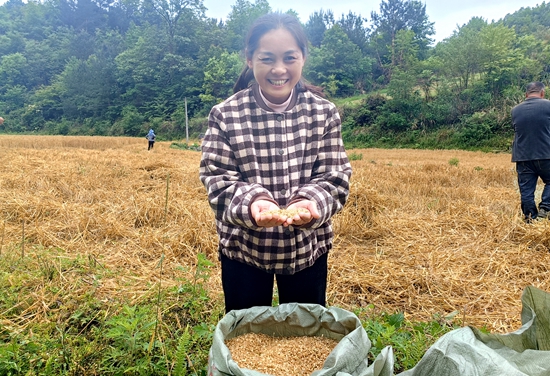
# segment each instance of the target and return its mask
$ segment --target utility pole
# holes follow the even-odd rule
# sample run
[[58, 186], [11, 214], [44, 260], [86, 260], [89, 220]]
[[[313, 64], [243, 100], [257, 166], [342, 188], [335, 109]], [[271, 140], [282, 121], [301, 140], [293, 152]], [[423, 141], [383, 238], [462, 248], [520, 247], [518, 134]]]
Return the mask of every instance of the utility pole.
[[186, 134], [186, 139], [187, 145], [189, 142], [188, 123], [187, 103], [187, 100], [185, 96], [185, 116]]

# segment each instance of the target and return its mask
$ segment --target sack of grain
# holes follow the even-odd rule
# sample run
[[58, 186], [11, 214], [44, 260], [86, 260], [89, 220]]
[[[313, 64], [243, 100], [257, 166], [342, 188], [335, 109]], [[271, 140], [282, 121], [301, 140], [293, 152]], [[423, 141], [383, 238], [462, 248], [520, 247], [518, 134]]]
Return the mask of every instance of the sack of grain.
[[[321, 369], [314, 371], [310, 375], [319, 376], [393, 376], [393, 355], [391, 347], [385, 348], [370, 366], [367, 359], [371, 343], [357, 316], [351, 312], [336, 307], [328, 308], [315, 304], [305, 304], [291, 303], [280, 305], [276, 307], [253, 307], [249, 309], [230, 311], [217, 325], [209, 355], [208, 376], [259, 376], [268, 374], [256, 370], [239, 367], [238, 363], [234, 360], [227, 344], [234, 338], [251, 333], [273, 337], [283, 340], [303, 336], [322, 337], [334, 340], [338, 343], [325, 359]], [[285, 362], [274, 355], [272, 361], [282, 362], [278, 366], [288, 367], [283, 376], [303, 375], [294, 365], [290, 366], [291, 362]], [[299, 354], [298, 348], [294, 353]], [[257, 351], [251, 348], [251, 352]]]

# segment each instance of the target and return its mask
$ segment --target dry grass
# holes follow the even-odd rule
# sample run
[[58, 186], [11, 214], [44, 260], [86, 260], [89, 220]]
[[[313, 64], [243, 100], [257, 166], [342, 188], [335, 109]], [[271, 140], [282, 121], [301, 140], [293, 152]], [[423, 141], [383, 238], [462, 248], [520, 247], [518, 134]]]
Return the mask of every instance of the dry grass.
[[[499, 332], [509, 332], [520, 327], [521, 292], [529, 284], [550, 292], [550, 281], [547, 276], [550, 265], [550, 220], [525, 226], [521, 219], [514, 167], [508, 154], [489, 154], [455, 151], [353, 150], [364, 159], [352, 162], [354, 169], [350, 199], [344, 211], [335, 218], [336, 237], [330, 259], [328, 303], [350, 309], [372, 305], [383, 312], [404, 311], [408, 319], [429, 321], [435, 313], [443, 315], [458, 310], [465, 323]], [[154, 284], [159, 278], [158, 262], [164, 253], [162, 285], [176, 285], [178, 278], [185, 277], [179, 266], [192, 266], [200, 252], [216, 263], [217, 237], [205, 190], [198, 179], [199, 152], [169, 149], [169, 143], [157, 142], [152, 152], [147, 152], [146, 140], [129, 138], [0, 136], [0, 157], [3, 163], [0, 175], [0, 254], [19, 251], [24, 226], [26, 250], [36, 246], [62, 250], [59, 257], [78, 255], [91, 258], [116, 271], [115, 275], [102, 279], [95, 293], [105, 297], [122, 296], [134, 303], [155, 294]], [[51, 296], [36, 285], [36, 292], [44, 304], [27, 307], [25, 319], [11, 325], [25, 326], [46, 316], [45, 308], [61, 296]], [[77, 292], [85, 278], [71, 280], [67, 275], [64, 290]], [[210, 280], [212, 295], [222, 294], [217, 269]], [[451, 157], [460, 160], [457, 167], [449, 163]], [[166, 185], [169, 184], [168, 204], [165, 208]]]

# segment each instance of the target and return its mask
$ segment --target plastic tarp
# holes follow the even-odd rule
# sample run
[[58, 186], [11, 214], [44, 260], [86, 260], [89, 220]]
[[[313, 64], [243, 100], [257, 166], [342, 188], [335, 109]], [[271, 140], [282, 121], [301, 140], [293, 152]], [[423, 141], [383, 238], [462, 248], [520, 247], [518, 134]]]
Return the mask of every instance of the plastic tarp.
[[209, 355], [209, 375], [216, 376], [228, 375], [241, 376], [259, 376], [264, 374], [260, 372], [239, 367], [237, 363], [233, 360], [225, 341], [240, 335], [251, 333], [260, 333], [272, 336], [288, 337], [301, 336], [322, 336], [339, 341], [325, 361], [323, 369], [312, 372], [312, 376], [389, 376], [393, 375], [393, 353], [391, 347], [385, 348], [379, 355], [372, 364], [368, 364], [367, 358], [371, 345], [366, 332], [357, 316], [351, 312], [336, 307], [327, 308], [314, 304], [306, 304], [290, 303], [280, 305], [276, 307], [253, 307], [249, 309], [231, 311], [220, 320], [215, 330], [213, 341]]
[[[277, 336], [322, 335], [340, 341], [326, 360], [323, 369], [315, 372], [311, 376], [393, 376], [393, 352], [390, 346], [385, 348], [371, 365], [367, 364], [367, 357], [371, 343], [358, 318], [351, 312], [336, 308], [325, 308], [317, 305], [287, 304], [276, 307], [254, 307], [250, 309], [230, 312], [217, 325], [210, 353], [209, 375], [261, 376], [265, 374], [255, 371], [241, 368], [233, 361], [224, 341], [239, 335], [251, 332]], [[466, 327], [454, 330], [442, 336], [428, 350], [416, 366], [396, 376], [550, 376], [550, 294], [529, 285], [522, 294], [521, 329], [505, 334], [484, 333], [475, 327]]]
[[522, 299], [521, 328], [514, 332], [503, 334], [487, 334], [473, 327], [466, 327], [454, 330], [444, 335], [430, 347], [418, 364], [412, 369], [399, 374], [399, 376], [502, 376], [550, 376], [550, 294], [529, 285], [523, 292]]

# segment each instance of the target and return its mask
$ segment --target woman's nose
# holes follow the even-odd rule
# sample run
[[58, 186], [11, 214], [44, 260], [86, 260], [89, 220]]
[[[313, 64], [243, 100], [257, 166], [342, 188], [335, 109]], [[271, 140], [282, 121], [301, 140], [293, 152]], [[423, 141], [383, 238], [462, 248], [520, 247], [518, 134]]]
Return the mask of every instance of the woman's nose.
[[275, 63], [273, 67], [272, 68], [272, 73], [275, 74], [283, 74], [286, 72], [286, 68], [283, 63]]

